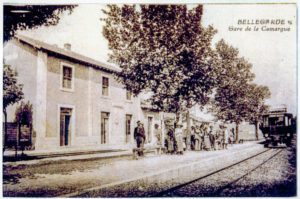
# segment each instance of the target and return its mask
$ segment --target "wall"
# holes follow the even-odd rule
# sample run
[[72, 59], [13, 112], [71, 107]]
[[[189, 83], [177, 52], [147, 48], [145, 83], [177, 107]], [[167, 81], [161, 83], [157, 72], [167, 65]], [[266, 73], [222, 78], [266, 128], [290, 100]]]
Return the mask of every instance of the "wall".
[[[24, 101], [26, 102], [29, 100], [32, 105], [33, 103], [33, 111], [35, 114], [36, 94], [36, 77], [37, 55], [37, 51], [31, 47], [25, 44], [20, 43], [15, 40], [10, 40], [8, 43], [4, 44], [3, 53], [3, 58], [5, 59], [5, 63], [9, 65], [16, 70], [18, 74], [17, 78], [18, 84], [23, 84]], [[13, 122], [15, 118], [15, 109], [17, 104], [8, 106], [7, 110], [8, 114], [8, 121]], [[35, 115], [33, 115], [33, 120], [35, 120]]]
[[[131, 148], [136, 144], [133, 135], [134, 130], [137, 121], [142, 119], [143, 116], [141, 112], [139, 97], [132, 97], [132, 100], [126, 100], [126, 91], [121, 84], [116, 81], [111, 73], [108, 73], [101, 70], [60, 57], [43, 52], [39, 52], [27, 45], [21, 44], [17, 42], [10, 42], [5, 46], [4, 53], [8, 64], [16, 65], [19, 75], [18, 81], [24, 84], [25, 99], [30, 101], [33, 105], [34, 109], [34, 124], [37, 123], [37, 142], [36, 149], [51, 149], [55, 148], [60, 149], [60, 134], [59, 130], [60, 126], [60, 106], [73, 107], [72, 118], [74, 119], [70, 147], [95, 146], [105, 149], [108, 148]], [[61, 89], [61, 62], [73, 66], [75, 78], [73, 91], [65, 91]], [[101, 112], [110, 112], [108, 144], [100, 144], [101, 138]], [[132, 115], [131, 127], [130, 142], [126, 144], [126, 135], [125, 130], [126, 114]], [[102, 76], [109, 77], [109, 96], [102, 96]], [[8, 116], [14, 116], [14, 109], [10, 106], [11, 110]], [[41, 70], [37, 66], [38, 64], [46, 68]], [[41, 92], [37, 89], [45, 87], [45, 91]], [[42, 73], [37, 80], [37, 72]], [[38, 118], [36, 118], [36, 108], [38, 108]], [[36, 85], [40, 82], [44, 85]]]
[[[159, 124], [159, 127], [162, 128], [163, 128], [162, 117], [160, 113], [144, 109], [142, 110], [143, 116], [141, 119], [141, 121], [144, 125], [145, 132], [146, 136], [146, 140], [147, 142], [149, 138], [148, 135], [150, 135], [151, 138], [150, 139], [151, 142], [150, 143], [146, 142], [147, 144], [152, 145], [156, 143], [156, 139], [154, 133], [154, 126], [155, 124]], [[148, 130], [148, 117], [152, 117], [152, 123], [151, 128], [152, 130], [149, 134]]]
[[[47, 88], [47, 130], [46, 137], [54, 139], [48, 139], [48, 143], [52, 141], [52, 145], [59, 147], [59, 112], [58, 105], [62, 105], [73, 106], [76, 113], [72, 113], [72, 117], [75, 117], [75, 122], [72, 134], [71, 146], [90, 145], [102, 146], [104, 148], [115, 148], [130, 147], [134, 142], [133, 138], [134, 124], [137, 121], [139, 109], [139, 98], [134, 98], [130, 101], [126, 100], [126, 90], [113, 78], [112, 74], [90, 67], [63, 59], [51, 56], [48, 56], [48, 72], [47, 77], [48, 81]], [[61, 63], [65, 63], [74, 67], [75, 79], [73, 92], [64, 91], [60, 89], [60, 83]], [[107, 142], [106, 144], [101, 144], [101, 112], [109, 112], [109, 130]], [[131, 143], [125, 143], [126, 138], [125, 129], [126, 114], [132, 115], [131, 130]], [[109, 96], [102, 96], [102, 77], [109, 77]]]
[[[23, 90], [24, 96], [23, 101], [25, 102], [29, 101], [32, 105], [33, 111], [33, 116], [32, 120], [33, 124], [33, 135], [36, 135], [37, 125], [37, 100], [36, 96], [37, 92], [37, 58], [38, 54], [37, 50], [26, 44], [20, 42], [15, 39], [13, 39], [8, 42], [4, 44], [3, 51], [3, 56], [6, 64], [11, 65], [12, 68], [16, 70], [18, 74], [17, 77], [17, 84], [23, 84], [22, 92]], [[17, 104], [7, 106], [7, 110], [8, 122], [13, 122], [15, 119], [15, 112], [16, 108], [20, 103], [15, 103]], [[36, 139], [32, 137], [33, 141]]]
[[[72, 135], [77, 137], [84, 136], [88, 136], [87, 127], [88, 122], [87, 120], [87, 116], [88, 102], [86, 96], [88, 96], [88, 69], [84, 66], [62, 59], [51, 56], [48, 56], [48, 60], [47, 67], [48, 65], [47, 82], [47, 130], [46, 137], [59, 137], [59, 109], [58, 105], [65, 106], [63, 105], [76, 107], [72, 112], [72, 117], [75, 117], [75, 128], [72, 133]], [[74, 90], [70, 92], [61, 89], [61, 64], [64, 63], [73, 66], [74, 73], [75, 77], [74, 82]]]
[[[105, 146], [116, 147], [130, 147], [134, 144], [133, 133], [136, 121], [139, 120], [140, 103], [139, 98], [132, 98], [130, 101], [126, 100], [126, 90], [113, 78], [112, 74], [111, 74], [95, 69], [94, 68], [91, 76], [92, 84], [92, 95], [91, 99], [92, 103], [92, 124], [93, 130], [92, 134], [96, 139], [98, 144], [100, 144], [101, 122], [101, 112], [110, 112], [109, 121], [109, 133], [108, 142]], [[131, 128], [131, 142], [126, 143], [125, 125], [126, 119], [126, 114], [132, 115]], [[109, 77], [109, 96], [102, 96], [102, 77]]]

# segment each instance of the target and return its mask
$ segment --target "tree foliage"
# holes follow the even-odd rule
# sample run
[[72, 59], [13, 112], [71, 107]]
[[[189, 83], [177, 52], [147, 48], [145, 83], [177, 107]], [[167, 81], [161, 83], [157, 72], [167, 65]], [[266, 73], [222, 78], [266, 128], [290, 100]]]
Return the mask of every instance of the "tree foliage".
[[250, 92], [249, 92], [247, 97], [248, 101], [248, 114], [246, 120], [247, 121], [251, 124], [255, 125], [255, 136], [258, 141], [259, 136], [258, 133], [258, 125], [259, 123], [262, 119], [262, 115], [267, 113], [270, 107], [265, 104], [265, 99], [270, 98], [271, 94], [268, 87], [264, 86], [259, 86], [255, 84], [251, 84], [250, 87]]
[[30, 29], [38, 27], [42, 25], [46, 25], [47, 26], [52, 25], [56, 25], [60, 19], [59, 15], [63, 12], [68, 10], [70, 14], [75, 6], [76, 5], [52, 5], [54, 6], [44, 5], [4, 5], [3, 14], [4, 18], [4, 22], [3, 41], [7, 41], [14, 36], [15, 32], [19, 29]]
[[20, 105], [16, 108], [15, 115], [15, 122], [19, 123], [17, 124], [32, 126], [32, 120], [33, 114], [32, 105], [29, 101], [26, 103], [25, 103], [22, 101]]
[[4, 63], [3, 66], [3, 110], [5, 111], [8, 105], [11, 105], [23, 99], [23, 95], [24, 95], [22, 91], [23, 85], [17, 83], [17, 72], [11, 68], [11, 66]]
[[108, 9], [102, 11], [108, 16], [102, 20], [106, 22], [102, 32], [109, 44], [109, 48], [112, 52], [109, 56], [109, 61], [118, 65], [122, 69], [117, 78], [129, 90], [134, 94], [137, 95], [144, 91], [149, 91], [153, 94], [150, 100], [153, 105], [160, 110], [177, 112], [183, 107], [189, 108], [195, 104], [204, 105], [208, 102], [210, 94], [217, 83], [217, 75], [214, 53], [211, 47], [211, 41], [216, 31], [212, 26], [206, 28], [201, 25], [201, 20], [203, 9], [201, 5], [189, 10], [186, 5], [142, 5], [138, 8], [134, 5], [124, 5], [120, 7], [116, 5], [108, 5]]
[[249, 86], [249, 82], [253, 81], [254, 75], [251, 71], [252, 65], [246, 60], [242, 57], [238, 56], [239, 52], [238, 49], [232, 47], [232, 46], [227, 45], [223, 39], [216, 44], [216, 49], [218, 56], [220, 70], [219, 83], [216, 89], [214, 100], [214, 109], [216, 113], [216, 117], [220, 120], [227, 122], [232, 122], [239, 123], [243, 121], [247, 116], [248, 112], [248, 101], [247, 97], [251, 89]]
[[16, 71], [12, 69], [10, 65], [5, 64], [5, 60], [4, 59], [3, 68], [3, 107], [4, 119], [5, 125], [4, 125], [3, 144], [3, 151], [4, 153], [7, 139], [7, 113], [6, 108], [10, 105], [14, 104], [23, 99], [23, 95], [24, 95], [22, 91], [23, 85], [17, 83], [17, 73]]
[[265, 99], [266, 99], [270, 98], [271, 94], [268, 87], [264, 86], [260, 86], [255, 84], [250, 84], [250, 92], [248, 92], [248, 97], [247, 95], [248, 103], [248, 110], [247, 121], [248, 121], [253, 124], [260, 121], [262, 119], [262, 115], [267, 113], [269, 109], [269, 108], [265, 103]]
[[248, 121], [256, 124], [261, 114], [267, 110], [267, 106], [265, 104], [265, 99], [270, 97], [271, 94], [268, 88], [269, 87], [256, 85], [253, 81], [255, 75], [251, 71], [252, 65], [244, 58], [238, 56], [239, 50], [227, 44], [222, 40], [216, 44], [216, 51], [218, 55], [218, 60], [220, 71], [219, 83], [217, 87], [213, 101], [213, 111], [217, 119], [225, 122], [236, 123], [237, 127], [236, 130], [237, 140], [238, 138], [238, 125], [243, 121]]

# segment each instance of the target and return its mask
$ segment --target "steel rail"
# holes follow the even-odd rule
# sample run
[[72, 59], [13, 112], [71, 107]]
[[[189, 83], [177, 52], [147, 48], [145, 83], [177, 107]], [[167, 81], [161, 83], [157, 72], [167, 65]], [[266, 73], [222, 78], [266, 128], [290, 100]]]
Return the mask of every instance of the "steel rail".
[[206, 178], [213, 175], [230, 168], [242, 163], [246, 161], [256, 157], [269, 151], [273, 149], [268, 149], [263, 151], [247, 158], [233, 164], [215, 171], [212, 172], [208, 174], [195, 179], [187, 182], [170, 188], [160, 192], [150, 197], [160, 197], [169, 192], [170, 192], [174, 191], [191, 184], [195, 182]]
[[225, 185], [221, 187], [216, 191], [214, 193], [217, 195], [221, 193], [224, 189], [228, 188], [234, 184], [248, 175], [252, 172], [259, 168], [266, 163], [276, 156], [281, 152], [284, 150], [282, 149], [278, 149], [275, 154], [274, 154], [270, 157], [264, 161], [254, 168], [247, 172], [245, 174], [238, 178]]

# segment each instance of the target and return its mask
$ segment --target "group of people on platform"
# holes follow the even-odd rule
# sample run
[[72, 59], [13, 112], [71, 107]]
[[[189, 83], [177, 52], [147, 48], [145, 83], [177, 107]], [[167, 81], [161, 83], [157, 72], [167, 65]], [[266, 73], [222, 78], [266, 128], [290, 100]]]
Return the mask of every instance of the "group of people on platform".
[[235, 141], [235, 132], [233, 127], [230, 131], [229, 131], [227, 127], [223, 125], [218, 125], [220, 126], [216, 129], [211, 125], [206, 125], [202, 124], [198, 127], [192, 126], [191, 139], [191, 149], [194, 150], [212, 150], [227, 149], [228, 144], [233, 144]]
[[183, 134], [182, 124], [174, 124], [174, 127], [170, 126], [167, 132], [167, 135], [165, 141], [165, 145], [168, 154], [183, 154], [189, 144], [191, 150], [195, 150], [199, 151], [204, 150], [214, 150], [227, 149], [228, 144], [233, 144], [235, 141], [235, 133], [233, 127], [230, 131], [223, 125], [219, 125], [218, 129], [214, 129], [213, 125], [208, 125], [202, 124], [197, 127], [193, 126], [191, 127], [190, 142], [190, 146], [187, 138], [187, 133]]
[[[228, 144], [233, 144], [235, 141], [235, 132], [233, 128], [229, 131], [225, 125], [221, 125], [217, 128], [215, 128], [211, 125], [207, 124], [202, 124], [198, 126], [192, 126], [191, 128], [190, 139], [188, 139], [186, 129], [184, 131], [182, 123], [174, 123], [174, 125], [169, 125], [168, 124], [164, 142], [163, 143], [162, 136], [162, 131], [158, 124], [155, 124], [154, 133], [156, 140], [156, 145], [165, 147], [167, 154], [178, 154], [182, 155], [187, 148], [198, 151], [205, 150], [214, 150], [227, 149]], [[137, 148], [143, 149], [146, 137], [144, 128], [142, 123], [138, 120], [137, 125], [134, 131], [134, 137], [137, 143]], [[138, 151], [138, 156], [143, 156], [143, 150]]]

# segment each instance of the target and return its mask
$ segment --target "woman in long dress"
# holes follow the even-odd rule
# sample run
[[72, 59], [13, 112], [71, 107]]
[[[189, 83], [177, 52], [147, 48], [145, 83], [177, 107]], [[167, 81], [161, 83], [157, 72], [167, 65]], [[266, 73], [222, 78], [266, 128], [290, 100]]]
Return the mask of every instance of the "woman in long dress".
[[227, 149], [228, 142], [229, 138], [229, 134], [227, 128], [225, 128], [224, 133], [224, 148]]
[[175, 131], [175, 135], [177, 146], [177, 153], [179, 154], [183, 154], [183, 142], [182, 127], [183, 125], [179, 123], [177, 124], [176, 125]]
[[205, 146], [203, 145], [205, 145], [204, 141], [206, 141], [204, 139], [205, 135], [205, 131], [204, 124], [201, 124], [199, 131], [200, 129], [199, 137], [200, 135], [199, 145], [200, 143], [200, 150], [204, 150]]
[[200, 132], [199, 128], [201, 128], [199, 126], [195, 128], [195, 150], [199, 151], [200, 149], [200, 144], [201, 146], [200, 139], [201, 141]]

